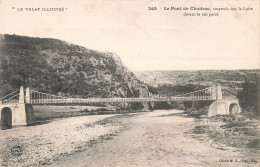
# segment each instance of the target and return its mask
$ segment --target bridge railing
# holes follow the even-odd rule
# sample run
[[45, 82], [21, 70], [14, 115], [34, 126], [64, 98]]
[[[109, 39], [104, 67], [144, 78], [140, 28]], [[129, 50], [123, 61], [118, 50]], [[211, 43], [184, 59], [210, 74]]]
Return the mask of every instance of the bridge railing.
[[[42, 92], [26, 89], [26, 94], [25, 101], [26, 103], [37, 104], [53, 104], [74, 103], [78, 104], [83, 103], [96, 103], [117, 102], [161, 102], [166, 101], [164, 102], [173, 101], [207, 101], [216, 100], [216, 95], [215, 97], [216, 89], [213, 88], [215, 87], [209, 87], [204, 89], [180, 95], [168, 97], [162, 96], [164, 97], [151, 97], [125, 98], [84, 98], [86, 99], [80, 98], [69, 98], [56, 95], [52, 95], [47, 93], [42, 93]], [[18, 103], [19, 95], [19, 94], [20, 93], [16, 94], [18, 90], [13, 92], [2, 98], [1, 99], [2, 103]], [[223, 92], [223, 98], [233, 98], [231, 99], [237, 98], [228, 92], [224, 91]], [[20, 92], [21, 94], [21, 89]]]
[[193, 96], [195, 97], [159, 97], [155, 98], [151, 97], [145, 98], [147, 97], [141, 98], [96, 98], [82, 99], [76, 98], [58, 99], [31, 99], [30, 102], [32, 104], [57, 104], [74, 103], [78, 104], [89, 103], [97, 103], [116, 102], [161, 102], [166, 101], [164, 102], [171, 101], [204, 101], [213, 100], [212, 97], [213, 96], [205, 96], [199, 97]]
[[19, 101], [19, 97], [20, 93], [19, 95], [19, 90], [20, 89], [16, 90], [1, 98], [1, 103], [18, 103]]
[[3, 100], [0, 102], [5, 103], [19, 103], [19, 100], [15, 100], [11, 99], [13, 100]]

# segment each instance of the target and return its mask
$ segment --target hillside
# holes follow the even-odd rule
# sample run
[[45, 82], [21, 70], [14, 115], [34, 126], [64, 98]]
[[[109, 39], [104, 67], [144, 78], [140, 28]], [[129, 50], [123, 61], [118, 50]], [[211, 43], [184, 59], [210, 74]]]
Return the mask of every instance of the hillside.
[[136, 78], [136, 76], [123, 65], [119, 57], [115, 54], [107, 52], [101, 52], [89, 49], [76, 45], [71, 44], [57, 39], [37, 38], [13, 35], [0, 35], [0, 79], [0, 95], [3, 95], [20, 87], [20, 85], [29, 86], [35, 90], [53, 94], [58, 94], [63, 96], [87, 98], [90, 97], [144, 97], [148, 95], [148, 88]]
[[236, 88], [240, 88], [245, 81], [256, 82], [257, 78], [260, 74], [260, 69], [255, 69], [257, 70], [212, 70], [182, 71], [139, 71], [134, 73], [137, 77], [137, 78], [151, 86], [168, 85], [183, 85], [190, 84], [197, 85], [210, 86], [215, 83], [221, 83], [222, 85]]

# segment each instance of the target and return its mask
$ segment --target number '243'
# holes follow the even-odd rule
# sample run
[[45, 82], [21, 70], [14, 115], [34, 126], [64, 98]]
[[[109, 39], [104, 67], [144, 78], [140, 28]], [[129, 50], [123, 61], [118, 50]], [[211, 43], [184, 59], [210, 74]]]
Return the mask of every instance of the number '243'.
[[157, 7], [148, 7], [148, 10], [157, 10]]

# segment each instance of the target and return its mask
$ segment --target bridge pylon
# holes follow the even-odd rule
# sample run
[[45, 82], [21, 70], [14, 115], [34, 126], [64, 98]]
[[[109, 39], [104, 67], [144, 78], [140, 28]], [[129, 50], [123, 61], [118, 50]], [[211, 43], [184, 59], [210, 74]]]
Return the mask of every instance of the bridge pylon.
[[221, 100], [222, 100], [222, 89], [221, 84], [216, 84], [212, 86], [211, 89], [211, 93], [212, 99]]
[[31, 104], [30, 103], [30, 95], [29, 88], [26, 88], [26, 92], [24, 95], [24, 88], [22, 85], [19, 90], [19, 97], [18, 101], [14, 102], [6, 103], [1, 103], [0, 105], [1, 117], [1, 124], [2, 128], [6, 126], [7, 123], [9, 127], [23, 125], [27, 125], [34, 124], [35, 122], [35, 120], [33, 108]]
[[19, 98], [18, 103], [12, 103], [8, 104], [8, 107], [11, 109], [12, 113], [12, 125], [27, 125], [26, 120], [25, 104], [24, 93], [24, 87], [22, 86], [20, 87]]
[[240, 106], [239, 105], [239, 101], [236, 99], [230, 99], [232, 100], [227, 99], [223, 99], [222, 88], [221, 84], [217, 84], [212, 87], [212, 96], [216, 97], [211, 99], [216, 99], [216, 101], [215, 101], [211, 104], [209, 108], [208, 117], [214, 116], [217, 115], [228, 115], [237, 114], [241, 112]]
[[221, 84], [217, 84], [216, 87], [216, 99], [218, 100], [222, 100], [222, 89]]
[[25, 103], [30, 103], [30, 91], [28, 86], [25, 90]]
[[24, 90], [23, 86], [20, 87], [19, 98], [19, 103], [24, 103], [25, 102], [24, 99]]

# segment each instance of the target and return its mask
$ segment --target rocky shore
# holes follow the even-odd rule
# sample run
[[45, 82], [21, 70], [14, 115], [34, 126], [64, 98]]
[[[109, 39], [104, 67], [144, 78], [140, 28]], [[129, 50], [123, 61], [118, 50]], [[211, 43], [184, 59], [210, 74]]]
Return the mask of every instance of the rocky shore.
[[41, 125], [26, 127], [19, 127], [7, 130], [0, 131], [0, 144], [1, 156], [0, 158], [2, 166], [14, 167], [23, 166], [40, 166], [47, 165], [51, 164], [53, 160], [61, 157], [70, 155], [79, 152], [84, 151], [85, 146], [103, 139], [109, 138], [109, 136], [114, 135], [124, 129], [124, 126], [118, 122], [111, 122], [108, 118], [115, 115], [100, 115], [96, 116], [87, 116], [77, 117], [62, 119], [55, 120], [49, 123]]
[[19, 127], [7, 130], [0, 131], [0, 156], [1, 165], [14, 167], [23, 166], [95, 166], [203, 166], [235, 166], [239, 167], [248, 166], [258, 166], [260, 153], [259, 144], [260, 134], [259, 121], [242, 115], [234, 116], [217, 116], [210, 118], [189, 118], [182, 110], [157, 110], [153, 112], [132, 113], [128, 114], [81, 116], [69, 118], [55, 119], [48, 123], [34, 126], [24, 127]]
[[195, 139], [196, 139], [200, 142], [207, 143], [211, 147], [215, 148], [219, 150], [233, 150], [233, 152], [239, 152], [246, 157], [242, 159], [232, 159], [232, 161], [242, 162], [246, 164], [252, 164], [259, 165], [260, 151], [260, 121], [255, 119], [248, 118], [247, 116], [239, 115], [228, 115], [226, 116], [215, 116], [211, 118], [198, 119], [194, 122], [191, 123], [191, 127], [193, 127], [190, 131], [186, 132], [186, 135], [190, 136]]

